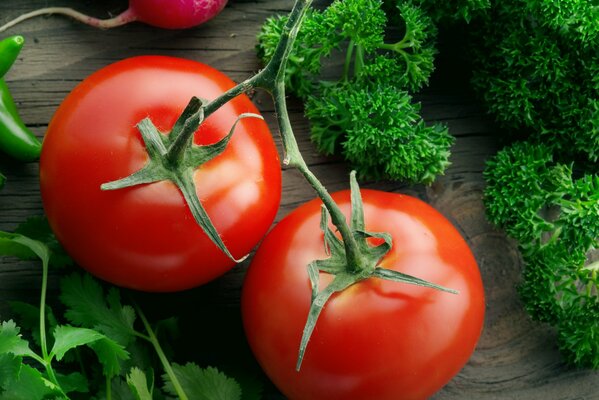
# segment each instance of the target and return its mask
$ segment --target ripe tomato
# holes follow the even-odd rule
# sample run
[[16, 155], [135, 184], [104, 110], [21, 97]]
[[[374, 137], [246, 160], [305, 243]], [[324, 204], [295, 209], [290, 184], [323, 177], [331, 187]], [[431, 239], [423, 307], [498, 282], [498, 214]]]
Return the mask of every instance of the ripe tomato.
[[[173, 183], [166, 181], [111, 191], [100, 191], [101, 184], [125, 177], [142, 168], [148, 157], [136, 123], [148, 116], [161, 132], [168, 132], [193, 95], [210, 101], [233, 86], [233, 82], [219, 71], [198, 62], [168, 57], [146, 56], [127, 59], [108, 66], [93, 74], [76, 87], [60, 106], [50, 124], [44, 141], [40, 164], [41, 193], [45, 210], [56, 236], [76, 262], [96, 276], [121, 286], [148, 291], [176, 291], [196, 286], [219, 276], [232, 267], [233, 263], [213, 244], [196, 223], [179, 190]], [[247, 117], [239, 123], [226, 151], [197, 170], [194, 177], [198, 196], [226, 245], [235, 257], [241, 257], [249, 252], [264, 235], [274, 219], [280, 202], [281, 186], [280, 164], [274, 142], [265, 121]], [[259, 112], [246, 96], [239, 96], [209, 117], [194, 135], [195, 144], [213, 144], [226, 135], [240, 114]]]
[[[484, 314], [484, 293], [477, 264], [466, 243], [449, 221], [427, 204], [410, 196], [369, 190], [362, 190], [367, 231], [391, 233], [394, 247], [381, 261], [379, 266], [403, 272], [458, 291], [457, 295], [426, 288], [371, 278], [360, 282], [331, 298], [322, 311], [307, 347], [301, 370], [297, 373], [295, 369], [300, 341], [310, 305], [311, 288], [306, 266], [313, 260], [327, 258], [323, 244], [323, 235], [319, 227], [321, 202], [314, 200], [298, 208], [279, 223], [268, 235], [259, 248], [248, 271], [242, 295], [242, 309], [244, 325], [250, 345], [258, 361], [276, 386], [290, 399], [342, 399], [346, 400], [425, 399], [442, 387], [463, 367], [473, 351], [481, 332]], [[350, 211], [350, 191], [342, 191], [332, 195], [347, 217]], [[332, 278], [321, 272], [320, 291]]]

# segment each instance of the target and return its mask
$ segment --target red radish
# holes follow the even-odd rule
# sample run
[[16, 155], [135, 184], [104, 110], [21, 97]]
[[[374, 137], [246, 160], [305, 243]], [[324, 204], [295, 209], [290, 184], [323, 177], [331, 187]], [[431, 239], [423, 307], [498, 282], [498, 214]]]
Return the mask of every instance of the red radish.
[[62, 7], [52, 7], [40, 9], [22, 15], [0, 27], [1, 32], [25, 20], [41, 15], [59, 14], [68, 16], [89, 25], [100, 28], [111, 28], [119, 26], [135, 21], [139, 21], [157, 27], [169, 29], [183, 29], [199, 25], [213, 18], [224, 8], [228, 0], [129, 0], [129, 7], [122, 13], [112, 18], [104, 20], [88, 16], [70, 8]]

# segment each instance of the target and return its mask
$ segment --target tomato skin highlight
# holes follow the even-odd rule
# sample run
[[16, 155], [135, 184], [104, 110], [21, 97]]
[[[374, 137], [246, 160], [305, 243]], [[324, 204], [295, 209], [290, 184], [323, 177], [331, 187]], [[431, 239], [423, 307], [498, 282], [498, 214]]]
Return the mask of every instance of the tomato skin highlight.
[[[321, 200], [314, 200], [299, 207], [277, 224], [261, 244], [248, 270], [242, 293], [242, 311], [244, 326], [249, 343], [259, 363], [276, 386], [290, 399], [378, 399], [426, 399], [448, 382], [465, 364], [474, 350], [483, 326], [485, 304], [482, 282], [476, 262], [466, 243], [449, 221], [427, 204], [410, 196], [362, 189], [367, 230], [371, 232], [389, 232], [393, 238], [393, 248], [381, 262], [382, 267], [400, 271], [458, 291], [456, 295], [430, 289], [371, 278], [354, 285], [342, 293], [334, 295], [325, 306], [307, 347], [301, 370], [295, 371], [300, 340], [310, 305], [311, 289], [306, 266], [313, 260], [326, 258], [320, 224]], [[336, 192], [333, 197], [347, 217], [350, 211], [350, 191]], [[332, 278], [320, 273], [320, 291]]]
[[[101, 191], [100, 185], [129, 175], [143, 167], [148, 156], [136, 123], [148, 116], [161, 132], [168, 132], [193, 95], [210, 101], [235, 84], [219, 71], [201, 63], [172, 57], [145, 56], [126, 59], [101, 69], [80, 83], [63, 102], [50, 123], [44, 142], [40, 162], [40, 181], [43, 204], [51, 226], [60, 242], [77, 263], [94, 275], [117, 285], [145, 291], [175, 291], [194, 287], [220, 276], [234, 265], [209, 239], [196, 223], [178, 188], [170, 182], [165, 181], [112, 191]], [[226, 150], [197, 170], [194, 177], [198, 195], [224, 242], [235, 257], [242, 257], [254, 247], [270, 227], [278, 209], [281, 192], [281, 173], [277, 150], [266, 123], [256, 118], [247, 118], [240, 121]], [[195, 144], [213, 144], [227, 134], [240, 114], [259, 112], [246, 96], [242, 94], [209, 117], [194, 135]]]

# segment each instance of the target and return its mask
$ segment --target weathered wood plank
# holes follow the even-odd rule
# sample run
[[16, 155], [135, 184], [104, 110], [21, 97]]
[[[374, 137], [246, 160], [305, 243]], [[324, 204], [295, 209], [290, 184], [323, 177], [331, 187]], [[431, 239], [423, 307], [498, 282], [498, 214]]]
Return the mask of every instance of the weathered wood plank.
[[[363, 187], [408, 193], [425, 199], [453, 221], [469, 242], [479, 263], [486, 288], [487, 310], [485, 328], [477, 350], [464, 370], [437, 395], [434, 399], [598, 399], [598, 373], [566, 369], [554, 345], [554, 333], [545, 326], [532, 323], [523, 311], [515, 289], [520, 275], [522, 262], [515, 245], [486, 221], [481, 196], [483, 186], [482, 171], [485, 160], [500, 148], [504, 134], [485, 114], [475, 98], [466, 88], [462, 67], [446, 57], [442, 61], [449, 69], [439, 66], [431, 87], [418, 97], [423, 106], [422, 113], [426, 120], [446, 123], [457, 139], [447, 173], [430, 187], [410, 187], [398, 182], [364, 182]], [[160, 54], [190, 58], [207, 63], [227, 73], [235, 80], [242, 80], [261, 67], [253, 51], [260, 24], [269, 14], [290, 10], [291, 1], [232, 1], [219, 17], [203, 26], [185, 31], [165, 31], [135, 23], [115, 30], [98, 31], [61, 17], [38, 18], [10, 31], [24, 34], [27, 43], [21, 57], [7, 78], [24, 120], [38, 136], [42, 137], [55, 109], [76, 84], [97, 69], [122, 58], [144, 54]], [[135, 294], [154, 316], [179, 315], [183, 328], [183, 337], [178, 345], [183, 354], [193, 355], [199, 363], [216, 363], [223, 354], [247, 354], [238, 311], [239, 295], [248, 261], [223, 277], [201, 288], [171, 295]], [[20, 165], [0, 155], [0, 168], [10, 180], [0, 194], [0, 229], [10, 230], [29, 216], [42, 214], [37, 175], [37, 164]], [[40, 283], [39, 266], [36, 262], [21, 262], [11, 259], [0, 259], [0, 318], [11, 316], [7, 301], [15, 299], [36, 302]], [[303, 154], [315, 173], [331, 191], [347, 188], [348, 166], [338, 159], [323, 157], [316, 152], [309, 139], [309, 129], [299, 102], [290, 99], [291, 119]], [[297, 172], [285, 169], [283, 173], [283, 198], [277, 221], [298, 205], [315, 196]], [[73, 6], [97, 16], [117, 13], [126, 7], [125, 0], [95, 1], [64, 0], [59, 4]], [[0, 3], [0, 23], [23, 12], [54, 2], [45, 0], [5, 0]], [[262, 111], [271, 129], [276, 132], [272, 103], [267, 94], [259, 92], [252, 97]], [[51, 273], [49, 298], [55, 304], [59, 278], [62, 272]], [[281, 398], [270, 387], [267, 398]]]

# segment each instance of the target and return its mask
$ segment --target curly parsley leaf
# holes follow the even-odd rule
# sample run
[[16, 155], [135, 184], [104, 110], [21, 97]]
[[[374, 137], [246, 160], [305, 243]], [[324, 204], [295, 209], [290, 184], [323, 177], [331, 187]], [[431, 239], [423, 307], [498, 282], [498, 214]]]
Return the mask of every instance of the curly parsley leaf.
[[484, 173], [487, 183], [484, 198], [489, 219], [518, 241], [525, 264], [522, 281], [519, 290], [524, 306], [533, 319], [551, 324], [557, 328], [559, 348], [566, 359], [575, 365], [599, 369], [599, 342], [597, 338], [599, 331], [599, 268], [591, 255], [597, 250], [599, 243], [599, 176], [591, 174], [574, 175], [573, 165], [557, 162], [549, 145], [521, 142], [500, 151], [488, 164]]
[[472, 33], [473, 76], [472, 81], [475, 88], [481, 95], [490, 112], [506, 127], [526, 132], [532, 140], [549, 144], [558, 153], [571, 156], [583, 154], [592, 162], [599, 160], [599, 44], [599, 9], [588, 1], [505, 0], [493, 2], [493, 7], [477, 21], [477, 27]]
[[[414, 3], [424, 9], [436, 21], [457, 21], [462, 20], [469, 22], [476, 16], [490, 7], [491, 0], [446, 0], [442, 1], [434, 0], [413, 0]], [[392, 3], [398, 0], [391, 0], [390, 3]]]
[[[202, 369], [193, 363], [188, 363], [184, 365], [172, 364], [173, 370], [183, 389], [190, 398], [201, 400], [241, 400], [241, 389], [238, 383], [233, 379], [228, 377], [214, 368], [210, 367]], [[176, 395], [176, 392], [167, 374], [162, 376], [165, 381], [164, 391], [172, 395]]]
[[[286, 88], [304, 100], [306, 115], [310, 121], [311, 137], [320, 152], [327, 155], [342, 154], [363, 177], [429, 183], [448, 166], [449, 150], [453, 141], [446, 128], [439, 125], [426, 126], [419, 115], [420, 105], [413, 102], [411, 94], [426, 85], [434, 68], [435, 44], [437, 29], [431, 18], [411, 1], [396, 1], [393, 13], [399, 17], [404, 34], [396, 43], [385, 43], [385, 36], [389, 22], [380, 0], [337, 0], [322, 11], [312, 10], [307, 14], [305, 26], [300, 30], [286, 70]], [[282, 31], [285, 18], [276, 17], [266, 20], [258, 37], [258, 53], [265, 63], [270, 60]], [[331, 54], [335, 60], [345, 59], [341, 76], [332, 78], [331, 73], [322, 74], [323, 66]]]

